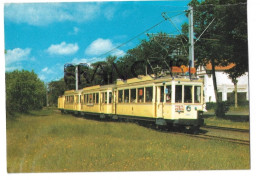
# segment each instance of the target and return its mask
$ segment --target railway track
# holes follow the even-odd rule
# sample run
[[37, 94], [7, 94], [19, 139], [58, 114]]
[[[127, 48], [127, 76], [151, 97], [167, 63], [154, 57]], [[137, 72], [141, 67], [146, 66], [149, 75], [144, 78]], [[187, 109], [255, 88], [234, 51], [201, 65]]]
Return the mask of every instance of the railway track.
[[173, 134], [183, 135], [193, 137], [202, 139], [217, 140], [229, 142], [243, 145], [250, 145], [250, 141], [246, 140], [231, 138], [218, 136], [203, 134], [191, 134], [179, 132], [173, 132]]
[[201, 128], [211, 129], [224, 130], [228, 131], [241, 132], [249, 133], [249, 130], [245, 129], [232, 128], [224, 127], [214, 126], [206, 125]]
[[230, 142], [238, 144], [246, 145], [250, 145], [250, 141], [246, 140], [231, 138], [216, 136], [204, 134], [201, 134], [197, 135], [193, 135], [193, 137], [195, 137], [204, 139], [208, 139], [219, 140]]

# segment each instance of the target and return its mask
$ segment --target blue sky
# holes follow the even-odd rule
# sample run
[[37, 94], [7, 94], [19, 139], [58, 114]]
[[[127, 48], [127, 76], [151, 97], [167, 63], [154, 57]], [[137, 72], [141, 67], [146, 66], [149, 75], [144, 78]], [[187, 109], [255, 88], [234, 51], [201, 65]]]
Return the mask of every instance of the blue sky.
[[[144, 1], [122, 2], [104, 2], [54, 3], [13, 3], [4, 5], [4, 32], [5, 48], [7, 52], [5, 56], [5, 71], [12, 71], [16, 69], [34, 70], [38, 75], [40, 79], [46, 82], [59, 79], [63, 77], [63, 66], [67, 63], [91, 63], [104, 60], [109, 55], [123, 56], [129, 49], [134, 48], [143, 39], [148, 38], [144, 32], [139, 37], [119, 48], [115, 48], [163, 20], [161, 13], [166, 11], [168, 16], [173, 17], [172, 21], [179, 27], [188, 20], [184, 14], [177, 15], [188, 9], [187, 5], [189, 1], [176, 1]], [[165, 32], [171, 34], [179, 34], [178, 30], [168, 21], [166, 21], [147, 32], [152, 33]], [[112, 49], [116, 49], [109, 54], [101, 56]]]

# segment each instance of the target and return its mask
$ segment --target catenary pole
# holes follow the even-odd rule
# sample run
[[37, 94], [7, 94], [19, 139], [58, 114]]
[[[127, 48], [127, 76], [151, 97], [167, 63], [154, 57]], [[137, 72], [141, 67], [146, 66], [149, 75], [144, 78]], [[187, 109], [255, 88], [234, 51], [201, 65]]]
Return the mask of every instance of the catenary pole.
[[76, 81], [75, 84], [76, 88], [75, 88], [77, 92], [78, 90], [78, 65], [76, 65], [75, 72]]
[[193, 36], [194, 38], [193, 19], [193, 7], [190, 6], [189, 9], [189, 15], [188, 13], [189, 21], [189, 61], [190, 61], [189, 63], [191, 67], [194, 67], [194, 40]]

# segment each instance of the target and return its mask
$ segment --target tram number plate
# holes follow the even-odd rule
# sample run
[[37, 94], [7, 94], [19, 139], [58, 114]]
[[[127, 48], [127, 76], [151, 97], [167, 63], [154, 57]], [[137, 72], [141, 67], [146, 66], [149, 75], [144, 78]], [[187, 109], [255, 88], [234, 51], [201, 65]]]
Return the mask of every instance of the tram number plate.
[[182, 105], [176, 105], [175, 107], [175, 111], [180, 112], [184, 111], [184, 106]]

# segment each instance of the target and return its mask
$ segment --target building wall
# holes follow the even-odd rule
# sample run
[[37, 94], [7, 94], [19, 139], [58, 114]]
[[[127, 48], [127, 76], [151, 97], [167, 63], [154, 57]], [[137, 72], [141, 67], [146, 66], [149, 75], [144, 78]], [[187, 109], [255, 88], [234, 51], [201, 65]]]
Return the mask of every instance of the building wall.
[[[223, 72], [220, 71], [216, 72], [217, 86], [218, 92], [222, 94], [222, 101], [226, 101], [228, 97], [228, 93], [232, 93], [234, 90], [234, 85], [231, 80], [228, 76], [228, 74], [222, 71]], [[205, 91], [205, 101], [208, 102], [216, 102], [216, 100], [214, 90], [213, 79], [211, 74], [206, 74], [204, 75]], [[242, 93], [246, 93], [246, 100], [248, 100], [248, 73], [246, 73], [246, 74], [238, 78], [237, 91], [239, 93], [244, 92]]]

